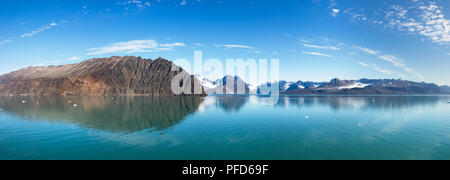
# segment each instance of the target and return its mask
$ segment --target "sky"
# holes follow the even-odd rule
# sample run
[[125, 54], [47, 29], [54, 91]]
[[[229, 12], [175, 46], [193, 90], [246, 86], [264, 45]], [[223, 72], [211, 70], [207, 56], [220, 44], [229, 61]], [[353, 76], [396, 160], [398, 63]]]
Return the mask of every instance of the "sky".
[[350, 0], [149, 0], [68, 0], [61, 1], [49, 0], [1, 0], [0, 7], [0, 74], [30, 66], [44, 66], [77, 63], [90, 58], [131, 55], [154, 59], [160, 57], [170, 60], [184, 58], [193, 61], [194, 50], [202, 50], [204, 59], [215, 58], [224, 61], [229, 58], [280, 59], [280, 78], [289, 81], [328, 81], [333, 78], [348, 79], [401, 79], [434, 83], [450, 86], [450, 0], [382, 0], [372, 1]]

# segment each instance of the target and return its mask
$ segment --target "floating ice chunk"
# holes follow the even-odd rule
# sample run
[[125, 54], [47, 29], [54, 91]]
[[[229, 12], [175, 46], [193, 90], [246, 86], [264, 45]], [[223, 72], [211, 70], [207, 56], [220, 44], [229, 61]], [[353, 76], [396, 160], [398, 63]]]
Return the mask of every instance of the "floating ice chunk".
[[305, 119], [310, 119], [310, 116], [305, 116]]
[[362, 126], [362, 124], [358, 124], [358, 126]]

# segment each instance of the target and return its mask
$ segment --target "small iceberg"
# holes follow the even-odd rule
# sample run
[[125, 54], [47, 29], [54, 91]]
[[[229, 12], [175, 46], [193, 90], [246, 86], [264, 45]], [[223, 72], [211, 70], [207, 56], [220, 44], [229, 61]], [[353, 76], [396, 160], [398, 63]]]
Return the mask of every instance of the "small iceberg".
[[310, 119], [310, 116], [305, 116], [305, 119]]

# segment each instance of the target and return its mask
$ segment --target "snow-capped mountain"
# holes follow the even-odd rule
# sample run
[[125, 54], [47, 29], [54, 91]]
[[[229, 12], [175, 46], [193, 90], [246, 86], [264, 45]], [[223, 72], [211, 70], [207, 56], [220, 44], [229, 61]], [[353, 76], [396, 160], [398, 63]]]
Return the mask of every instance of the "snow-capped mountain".
[[[239, 77], [237, 76], [231, 76], [229, 75], [225, 76], [221, 79], [220, 79], [213, 81], [205, 77], [198, 75], [194, 76], [198, 79], [204, 88], [207, 94], [256, 94], [257, 92], [258, 86], [247, 83]], [[233, 84], [229, 84], [229, 81], [233, 81]], [[235, 89], [230, 89], [233, 88]]]
[[[371, 79], [349, 80], [341, 80], [336, 78], [328, 82], [317, 82], [305, 81], [307, 82], [299, 81], [295, 82], [281, 81], [278, 82], [280, 93], [285, 94], [450, 94], [450, 88], [447, 86], [439, 86], [435, 84], [429, 84], [422, 82], [421, 83], [409, 81], [389, 79]], [[208, 94], [263, 94], [262, 92], [268, 92], [268, 91], [274, 83], [266, 83], [256, 86], [247, 83], [237, 76], [226, 76], [223, 78], [218, 80], [212, 81], [206, 78], [200, 76], [196, 76], [201, 83]], [[227, 81], [234, 80], [234, 90], [226, 87], [228, 85]], [[244, 93], [243, 89], [245, 89], [245, 93]], [[243, 86], [240, 88], [236, 87]]]
[[[299, 81], [295, 82], [279, 81], [279, 88], [280, 92], [284, 92], [289, 91], [303, 89], [311, 88], [315, 88], [320, 86], [325, 83], [319, 82], [310, 82], [312, 81], [305, 82]], [[266, 87], [271, 87], [272, 83], [267, 83]], [[263, 85], [260, 85], [258, 89], [263, 88]], [[258, 92], [260, 92], [259, 90]]]

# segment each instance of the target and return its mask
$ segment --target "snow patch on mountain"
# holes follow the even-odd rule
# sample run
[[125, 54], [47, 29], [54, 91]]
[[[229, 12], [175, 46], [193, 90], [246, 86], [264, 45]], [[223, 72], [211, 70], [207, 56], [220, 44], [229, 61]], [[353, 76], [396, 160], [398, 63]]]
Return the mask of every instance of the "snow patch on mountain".
[[206, 90], [213, 89], [217, 88], [219, 86], [213, 81], [212, 81], [205, 77], [198, 75], [194, 76], [199, 80], [201, 84]]
[[371, 85], [371, 84], [356, 83], [351, 85], [340, 87], [337, 89], [362, 89]]
[[251, 84], [247, 84], [248, 87], [250, 91], [250, 93], [254, 93], [252, 94], [257, 93], [258, 88], [259, 86]]

